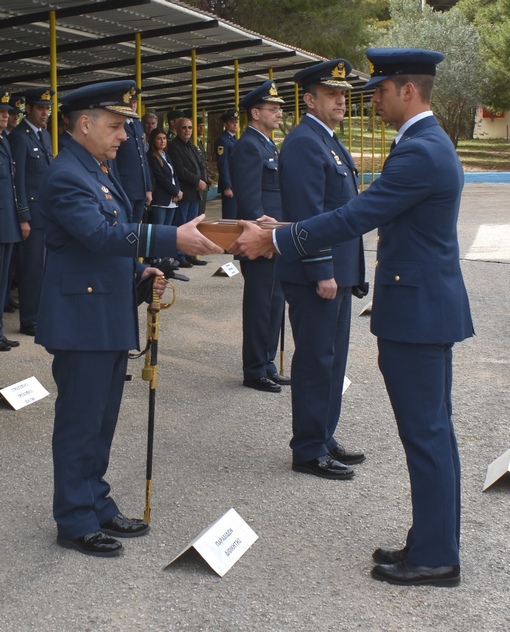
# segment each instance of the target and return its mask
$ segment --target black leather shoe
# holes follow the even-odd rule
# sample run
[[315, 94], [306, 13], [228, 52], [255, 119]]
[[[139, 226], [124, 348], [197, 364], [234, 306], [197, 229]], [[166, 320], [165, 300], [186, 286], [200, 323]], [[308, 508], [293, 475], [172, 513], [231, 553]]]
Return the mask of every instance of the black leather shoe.
[[305, 473], [329, 479], [351, 479], [354, 475], [352, 468], [334, 459], [330, 454], [326, 454], [310, 461], [302, 463], [293, 463], [292, 469], [297, 472]]
[[21, 346], [20, 345], [19, 341], [8, 340], [5, 336], [3, 336], [0, 338], [0, 342], [2, 342], [5, 344], [6, 344], [12, 348], [17, 347]]
[[118, 537], [136, 537], [144, 535], [150, 530], [150, 526], [146, 521], [138, 519], [129, 519], [120, 513], [110, 520], [100, 525], [101, 531], [106, 534]]
[[207, 265], [208, 262], [197, 258], [198, 257], [192, 256], [186, 256], [186, 261], [187, 261], [193, 265], [195, 265], [202, 266]]
[[64, 548], [75, 549], [84, 554], [101, 557], [111, 557], [118, 556], [121, 552], [123, 548], [122, 544], [113, 538], [100, 531], [96, 531], [76, 539], [70, 540], [57, 537], [57, 544]]
[[8, 304], [7, 303], [4, 307], [3, 312], [6, 313], [13, 313], [17, 310], [14, 307]]
[[1, 340], [0, 341], [0, 352], [6, 351], [10, 351], [11, 350], [11, 346], [5, 342]]
[[373, 560], [379, 564], [393, 564], [406, 559], [407, 558], [408, 548], [406, 545], [403, 549], [391, 549], [379, 548], [375, 549], [372, 555]]
[[35, 333], [36, 329], [35, 325], [28, 325], [24, 326], [20, 326], [20, 333], [30, 336], [35, 336]]
[[421, 585], [442, 586], [446, 587], [451, 586], [458, 586], [460, 582], [460, 566], [431, 566], [415, 565], [406, 560], [402, 560], [393, 564], [384, 564], [375, 566], [372, 570], [371, 574], [374, 579], [387, 582], [398, 585]]
[[193, 266], [194, 265], [185, 259], [181, 260], [178, 260], [179, 268], [192, 268]]
[[277, 384], [267, 377], [260, 377], [262, 378], [248, 379], [244, 379], [243, 384], [244, 386], [258, 390], [268, 392], [278, 393], [281, 392], [281, 388], [279, 384]]
[[359, 450], [349, 450], [340, 444], [337, 444], [336, 448], [331, 449], [330, 452], [331, 456], [336, 460], [348, 464], [355, 464], [362, 463], [366, 458], [363, 452]]
[[272, 380], [274, 382], [280, 385], [289, 385], [291, 384], [291, 380], [290, 378], [283, 375], [277, 374], [279, 373], [273, 373], [275, 374], [268, 375], [268, 378]]

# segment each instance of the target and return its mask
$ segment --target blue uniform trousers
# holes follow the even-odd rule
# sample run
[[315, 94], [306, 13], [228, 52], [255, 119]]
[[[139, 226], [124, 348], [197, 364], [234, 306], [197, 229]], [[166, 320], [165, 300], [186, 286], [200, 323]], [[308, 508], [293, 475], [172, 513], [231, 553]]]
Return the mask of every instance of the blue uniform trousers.
[[274, 265], [271, 259], [257, 259], [252, 261], [244, 260], [239, 261], [244, 279], [243, 304], [243, 371], [244, 379], [258, 379], [278, 372], [274, 362], [276, 356], [285, 301], [279, 282], [274, 279]]
[[235, 197], [227, 197], [222, 194], [221, 198], [222, 206], [222, 219], [237, 219], [237, 202]]
[[452, 385], [452, 343], [438, 344], [424, 344], [402, 343], [378, 338], [379, 366], [384, 379], [396, 420], [400, 437], [404, 447], [410, 477], [413, 513], [412, 526], [408, 534], [407, 543], [409, 547], [408, 560], [413, 564], [434, 566], [459, 565], [460, 514], [460, 463], [452, 419], [451, 389]]
[[16, 264], [20, 310], [20, 326], [33, 326], [37, 324], [37, 315], [38, 311], [43, 278], [45, 253], [44, 242], [44, 232], [42, 228], [32, 228], [27, 239], [17, 244], [17, 253]]
[[100, 525], [119, 513], [118, 507], [109, 496], [110, 487], [104, 478], [108, 465], [110, 451], [121, 402], [126, 372], [128, 351], [72, 351], [50, 350], [54, 357], [52, 366], [53, 376], [58, 388], [58, 395], [55, 406], [55, 419], [53, 439], [54, 481], [54, 517], [57, 523], [58, 536], [68, 539], [74, 539], [98, 530]]
[[289, 315], [295, 346], [291, 369], [292, 412], [293, 418], [293, 435], [290, 446], [293, 451], [293, 460], [297, 463], [305, 462], [326, 454], [337, 445], [334, 435], [341, 411], [343, 380], [345, 374], [349, 341], [352, 297], [351, 288], [339, 288], [335, 300], [325, 300], [318, 296], [315, 285], [303, 285], [281, 282], [285, 298], [289, 305]]
[[10, 265], [14, 244], [10, 243], [4, 244], [0, 243], [0, 339], [3, 335], [3, 309], [6, 302], [5, 297], [10, 295]]

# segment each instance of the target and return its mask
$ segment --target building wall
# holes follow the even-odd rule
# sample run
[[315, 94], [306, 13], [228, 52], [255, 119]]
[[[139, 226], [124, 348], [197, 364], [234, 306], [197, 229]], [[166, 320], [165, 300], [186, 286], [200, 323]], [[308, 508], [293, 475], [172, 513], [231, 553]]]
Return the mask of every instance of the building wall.
[[510, 136], [510, 110], [495, 116], [491, 116], [484, 108], [478, 108], [476, 115], [475, 124], [473, 136], [475, 139], [480, 138], [497, 138], [509, 140]]

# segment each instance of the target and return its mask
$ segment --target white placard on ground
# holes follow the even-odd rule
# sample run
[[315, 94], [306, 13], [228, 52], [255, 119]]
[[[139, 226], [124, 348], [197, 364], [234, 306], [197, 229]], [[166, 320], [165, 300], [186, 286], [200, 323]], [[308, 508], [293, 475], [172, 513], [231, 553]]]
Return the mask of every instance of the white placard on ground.
[[212, 276], [225, 276], [232, 277], [239, 273], [238, 269], [232, 261], [230, 261], [220, 267]]
[[0, 390], [0, 393], [16, 411], [39, 400], [49, 395], [49, 393], [40, 383], [36, 378], [33, 376]]
[[344, 374], [343, 387], [342, 394], [346, 394], [345, 393], [347, 389], [351, 384], [352, 383], [350, 379], [346, 376]]
[[510, 450], [508, 450], [489, 465], [487, 469], [487, 472], [483, 490], [484, 491], [493, 484], [506, 473], [510, 471]]
[[224, 576], [227, 572], [259, 537], [233, 508], [232, 508], [221, 517], [205, 529], [168, 564], [166, 568], [192, 548], [196, 550], [209, 565], [220, 577]]

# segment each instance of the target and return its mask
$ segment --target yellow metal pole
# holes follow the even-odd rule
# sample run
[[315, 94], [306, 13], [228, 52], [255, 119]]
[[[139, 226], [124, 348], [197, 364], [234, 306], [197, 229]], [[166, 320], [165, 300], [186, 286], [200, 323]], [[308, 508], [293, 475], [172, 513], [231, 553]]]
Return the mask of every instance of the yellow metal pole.
[[386, 158], [386, 147], [385, 142], [386, 144], [385, 135], [385, 125], [383, 121], [381, 121], [381, 171]]
[[[235, 101], [235, 109], [239, 111], [240, 93], [239, 70], [239, 60], [235, 58], [234, 63], [234, 79]], [[240, 136], [240, 126], [238, 123], [238, 127], [236, 133], [236, 137], [239, 138]]]
[[197, 56], [196, 51], [194, 48], [191, 52], [192, 66], [192, 113], [193, 119], [192, 123], [193, 127], [192, 136], [192, 141], [195, 146], [197, 145], [198, 136], [197, 135], [197, 66], [196, 68], [197, 60]]
[[52, 98], [51, 132], [53, 152], [55, 156], [58, 154], [58, 105], [57, 82], [57, 46], [56, 23], [56, 12], [51, 10], [49, 15], [50, 29], [50, 77], [51, 89], [55, 91], [55, 93]]
[[348, 149], [351, 154], [352, 151], [352, 94], [350, 89], [348, 92]]
[[294, 113], [295, 121], [294, 125], [297, 126], [299, 122], [300, 109], [299, 108], [300, 103], [299, 102], [299, 85], [295, 82], [294, 89], [294, 107], [295, 105]]
[[[142, 73], [141, 50], [141, 33], [137, 32], [135, 35], [135, 76], [136, 86], [141, 89], [142, 87]], [[143, 115], [142, 106], [142, 97], [141, 92], [138, 96], [138, 106], [137, 110], [140, 117]]]
[[[272, 80], [273, 80], [273, 69], [271, 66], [269, 69], [269, 79]], [[275, 134], [274, 131], [275, 130], [271, 131], [271, 139], [274, 143], [275, 138]]]
[[363, 191], [364, 189], [364, 138], [363, 134], [364, 128], [364, 104], [363, 93], [360, 96], [360, 190]]
[[375, 179], [375, 143], [376, 123], [376, 119], [375, 104], [372, 103], [371, 117], [372, 135], [372, 154], [371, 165], [372, 183]]

